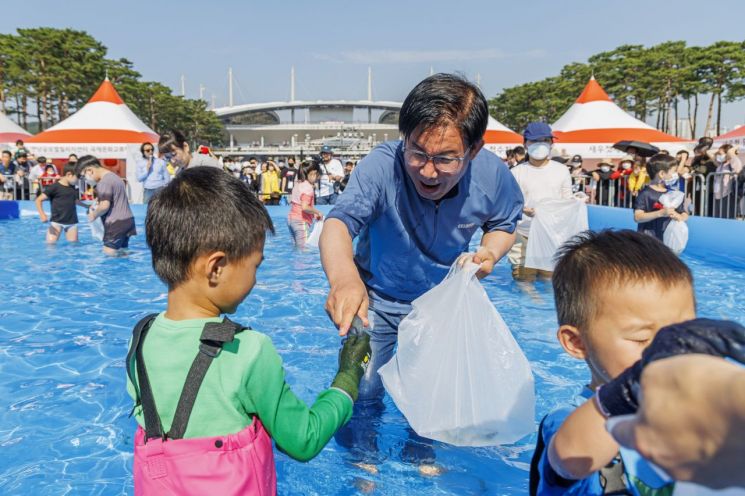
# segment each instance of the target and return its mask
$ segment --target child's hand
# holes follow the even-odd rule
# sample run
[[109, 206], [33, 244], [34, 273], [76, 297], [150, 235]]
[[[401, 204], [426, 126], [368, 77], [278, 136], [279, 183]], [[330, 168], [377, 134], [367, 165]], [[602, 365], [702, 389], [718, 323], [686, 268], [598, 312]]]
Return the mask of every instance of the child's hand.
[[681, 214], [677, 212], [673, 212], [670, 216], [671, 219], [677, 221], [682, 221], [683, 219], [683, 218]]
[[673, 217], [677, 212], [672, 208], [666, 208], [662, 210], [664, 212], [664, 216], [667, 217]]
[[365, 332], [361, 332], [363, 333], [351, 335], [345, 339], [344, 344], [339, 354], [339, 370], [331, 386], [343, 390], [356, 402], [358, 394], [359, 383], [366, 370], [371, 358], [370, 336]]
[[323, 215], [320, 211], [316, 211], [314, 214], [315, 219], [318, 220], [323, 220], [324, 216]]

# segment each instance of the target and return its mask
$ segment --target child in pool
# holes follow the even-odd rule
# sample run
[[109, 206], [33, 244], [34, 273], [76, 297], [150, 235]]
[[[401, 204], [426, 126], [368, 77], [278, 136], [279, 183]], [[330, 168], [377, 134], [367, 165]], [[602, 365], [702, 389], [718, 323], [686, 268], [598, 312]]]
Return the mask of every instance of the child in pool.
[[315, 200], [314, 185], [318, 179], [320, 174], [320, 166], [316, 163], [306, 163], [304, 162], [299, 169], [297, 175], [297, 181], [294, 186], [292, 193], [290, 202], [291, 206], [288, 216], [288, 226], [296, 248], [304, 248], [309, 234], [310, 227], [314, 220], [323, 220], [323, 215], [319, 210], [315, 208]]
[[51, 221], [46, 236], [46, 242], [52, 244], [56, 243], [63, 231], [68, 242], [78, 242], [78, 220], [76, 205], [87, 208], [88, 206], [78, 199], [78, 191], [75, 186], [78, 181], [75, 164], [67, 163], [63, 169], [63, 174], [56, 183], [46, 186], [41, 194], [36, 198], [35, 202], [42, 224], [50, 221], [43, 209], [41, 204], [48, 199], [51, 205]]
[[[586, 232], [562, 247], [552, 279], [559, 324], [558, 340], [568, 354], [587, 363], [590, 373], [590, 382], [574, 400], [573, 405], [555, 411], [544, 418], [539, 429], [539, 438], [531, 469], [531, 494], [549, 495], [570, 494], [594, 495], [611, 494], [665, 494], [672, 488], [649, 478], [649, 464], [632, 451], [622, 450], [605, 429], [605, 418], [592, 398], [598, 388], [612, 380], [640, 359], [644, 350], [662, 327], [695, 318], [695, 301], [691, 273], [687, 266], [665, 246], [653, 237], [632, 231]], [[624, 253], [623, 257], [607, 257], [607, 253]]]
[[676, 171], [678, 161], [673, 157], [662, 153], [654, 155], [648, 162], [646, 169], [652, 180], [650, 184], [643, 188], [638, 195], [634, 207], [634, 219], [638, 224], [638, 231], [653, 236], [662, 241], [664, 233], [671, 220], [687, 221], [689, 215], [684, 212], [683, 203], [676, 209], [663, 207], [659, 201], [661, 196], [669, 191], [673, 186], [677, 186], [678, 179]]
[[[293, 394], [286, 382], [281, 359], [268, 336], [235, 324], [219, 315], [233, 313], [255, 285], [257, 270], [262, 261], [266, 231], [273, 231], [273, 224], [265, 208], [244, 183], [215, 167], [187, 168], [150, 201], [146, 219], [146, 239], [152, 251], [153, 269], [168, 286], [167, 311], [144, 319], [136, 326], [128, 358], [128, 391], [136, 403], [133, 412], [140, 427], [135, 437], [134, 493], [203, 494], [276, 494], [276, 478], [271, 445], [272, 438], [283, 452], [296, 460], [307, 461], [317, 455], [337, 430], [350, 419], [360, 380], [370, 355], [369, 335], [349, 337], [339, 355], [339, 371], [328, 390], [322, 392], [310, 409]], [[195, 368], [204, 373], [200, 384]]]

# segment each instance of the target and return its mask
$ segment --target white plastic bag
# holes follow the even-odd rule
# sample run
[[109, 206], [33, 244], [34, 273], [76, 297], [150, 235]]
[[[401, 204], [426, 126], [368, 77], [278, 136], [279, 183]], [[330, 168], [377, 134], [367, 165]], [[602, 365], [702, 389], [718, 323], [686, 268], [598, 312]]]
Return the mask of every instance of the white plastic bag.
[[460, 446], [487, 446], [514, 442], [534, 431], [534, 417], [535, 401], [533, 376], [527, 360], [475, 275], [479, 266], [470, 262], [460, 269], [456, 262], [443, 282], [412, 302], [413, 310], [400, 324], [398, 332], [398, 348], [393, 358], [379, 370], [384, 386], [413, 429], [421, 436]]
[[525, 267], [552, 272], [555, 265], [554, 256], [559, 247], [574, 236], [588, 229], [588, 218], [586, 202], [577, 199], [569, 199], [565, 200], [544, 200], [535, 205], [535, 214], [531, 224], [526, 251]]
[[[663, 243], [671, 249], [674, 253], [679, 254], [683, 252], [687, 244], [688, 238], [688, 227], [686, 223], [682, 221], [671, 220], [668, 224], [663, 234]], [[684, 192], [672, 190], [661, 195], [658, 202], [665, 208], [671, 208], [676, 209], [681, 205], [685, 199]]]
[[[89, 221], [89, 225], [91, 232], [93, 238], [98, 241], [103, 241], [104, 233], [104, 229], [103, 222], [101, 217], [97, 217], [94, 221], [90, 222]], [[98, 205], [98, 202], [93, 203], [89, 209], [89, 211], [95, 211]]]
[[311, 233], [306, 241], [306, 246], [317, 248], [319, 244], [321, 233], [323, 228], [324, 220], [320, 220], [315, 222]]
[[663, 234], [663, 243], [671, 249], [676, 254], [682, 253], [686, 247], [689, 235], [689, 229], [685, 221], [671, 220], [668, 224]]

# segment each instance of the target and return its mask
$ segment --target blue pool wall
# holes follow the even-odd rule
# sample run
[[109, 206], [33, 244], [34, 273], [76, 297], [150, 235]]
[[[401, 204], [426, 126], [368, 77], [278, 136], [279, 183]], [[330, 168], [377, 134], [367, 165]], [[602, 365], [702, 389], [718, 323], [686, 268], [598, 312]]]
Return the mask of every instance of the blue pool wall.
[[[716, 262], [745, 268], [745, 221], [732, 220], [691, 216], [688, 221], [689, 231], [689, 240], [684, 254], [704, 259], [716, 257]], [[597, 206], [590, 205], [588, 209], [589, 225], [592, 230], [611, 229], [636, 229], [636, 224], [633, 219], [633, 210], [620, 208]], [[0, 218], [16, 218], [20, 215], [37, 215], [35, 204], [30, 201], [1, 201], [0, 206]], [[146, 205], [136, 204], [131, 206], [134, 213], [138, 218], [144, 218]], [[290, 207], [285, 206], [272, 206], [272, 214], [279, 216], [286, 215]], [[327, 214], [331, 206], [320, 206], [319, 210]], [[279, 230], [283, 226], [274, 226]]]

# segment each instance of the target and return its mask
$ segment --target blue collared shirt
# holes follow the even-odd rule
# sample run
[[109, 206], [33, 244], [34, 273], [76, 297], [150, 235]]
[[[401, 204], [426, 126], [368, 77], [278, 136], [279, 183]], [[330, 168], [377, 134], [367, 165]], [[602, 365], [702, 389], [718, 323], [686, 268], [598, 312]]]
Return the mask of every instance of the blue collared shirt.
[[484, 232], [501, 231], [513, 233], [521, 216], [523, 204], [522, 193], [506, 165], [494, 154], [482, 149], [470, 163], [456, 188], [438, 202], [422, 198], [417, 192], [405, 169], [401, 141], [392, 141], [380, 145], [364, 158], [352, 173], [346, 188], [328, 217], [343, 221], [353, 239], [359, 235], [355, 258], [355, 262], [366, 285], [378, 295], [409, 303], [442, 281], [458, 255], [468, 250], [470, 241], [477, 229], [482, 228]]
[[156, 189], [167, 185], [170, 180], [170, 175], [168, 172], [165, 161], [161, 158], [153, 157], [153, 165], [148, 173], [148, 159], [143, 158], [137, 161], [136, 173], [138, 181], [142, 182], [145, 189]]

